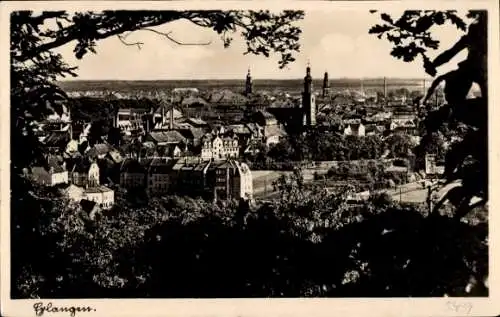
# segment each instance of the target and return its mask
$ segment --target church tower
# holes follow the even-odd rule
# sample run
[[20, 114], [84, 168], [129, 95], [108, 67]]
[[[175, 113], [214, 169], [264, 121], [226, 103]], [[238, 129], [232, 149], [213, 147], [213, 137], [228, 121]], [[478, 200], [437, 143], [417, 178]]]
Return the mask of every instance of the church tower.
[[246, 77], [245, 94], [245, 95], [249, 96], [248, 95], [252, 94], [253, 90], [253, 86], [252, 79], [250, 71], [250, 69], [248, 69], [248, 72]]
[[306, 71], [306, 75], [304, 79], [304, 90], [302, 94], [302, 101], [303, 121], [303, 125], [308, 127], [316, 125], [316, 111], [315, 98], [312, 89], [312, 84], [311, 69], [308, 64]]
[[328, 72], [326, 72], [324, 73], [323, 88], [322, 94], [323, 98], [324, 98], [329, 95], [330, 86], [329, 85], [329, 81]]

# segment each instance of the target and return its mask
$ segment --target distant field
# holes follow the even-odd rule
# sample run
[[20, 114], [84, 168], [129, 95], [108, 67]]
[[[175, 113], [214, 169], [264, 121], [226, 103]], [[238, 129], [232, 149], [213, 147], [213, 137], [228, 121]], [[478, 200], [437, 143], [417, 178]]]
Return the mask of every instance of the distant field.
[[[201, 89], [209, 89], [224, 88], [234, 90], [243, 89], [245, 84], [244, 79], [240, 80], [165, 80], [143, 81], [122, 81], [100, 80], [91, 81], [87, 80], [63, 81], [60, 82], [61, 87], [67, 91], [109, 90], [115, 91], [160, 90], [170, 90], [174, 88], [180, 88], [193, 87]], [[291, 90], [302, 89], [302, 85], [303, 79], [277, 80], [265, 80], [254, 79], [254, 88], [256, 91], [261, 90], [272, 90], [276, 89], [285, 90]], [[407, 79], [387, 78], [387, 85], [389, 89], [407, 88], [411, 90], [421, 88], [423, 83], [423, 79]], [[359, 88], [361, 83], [361, 79], [330, 79], [330, 85], [331, 89]], [[366, 90], [383, 87], [383, 78], [375, 78], [373, 79], [363, 79], [363, 86]], [[322, 79], [315, 79], [312, 84], [316, 87], [322, 87]]]
[[[260, 170], [258, 171], [252, 171], [253, 182], [254, 196], [258, 198], [266, 197], [267, 198], [271, 197], [274, 190], [273, 187], [273, 182], [277, 179], [282, 175], [288, 175], [293, 172], [287, 171], [280, 171], [266, 170], [264, 171]], [[326, 173], [326, 170], [312, 169], [304, 169], [303, 172], [304, 180], [307, 182], [312, 182], [314, 172], [322, 173]]]
[[254, 195], [257, 197], [264, 196], [273, 192], [273, 182], [277, 179], [282, 175], [286, 175], [292, 172], [280, 171], [272, 171], [252, 171]]

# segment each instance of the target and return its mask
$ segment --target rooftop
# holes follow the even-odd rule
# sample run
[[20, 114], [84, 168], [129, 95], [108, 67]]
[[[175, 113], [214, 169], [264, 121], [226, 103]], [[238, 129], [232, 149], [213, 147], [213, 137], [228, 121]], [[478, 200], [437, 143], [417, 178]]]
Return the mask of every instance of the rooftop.
[[85, 189], [84, 192], [87, 193], [102, 193], [113, 192], [113, 190], [105, 186], [98, 186], [96, 187], [90, 187]]

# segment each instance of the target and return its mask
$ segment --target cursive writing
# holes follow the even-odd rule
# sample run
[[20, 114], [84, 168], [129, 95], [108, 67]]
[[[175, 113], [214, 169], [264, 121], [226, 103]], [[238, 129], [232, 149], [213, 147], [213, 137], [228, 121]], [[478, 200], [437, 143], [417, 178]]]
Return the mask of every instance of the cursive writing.
[[461, 314], [470, 315], [471, 311], [473, 306], [472, 303], [467, 302], [465, 303], [458, 303], [454, 301], [448, 301], [447, 303], [447, 307], [457, 313]]
[[45, 305], [41, 302], [37, 302], [33, 306], [36, 316], [41, 316], [45, 314], [43, 313], [69, 313], [70, 316], [73, 317], [75, 316], [77, 312], [94, 312], [97, 310], [93, 308], [88, 306], [84, 307], [84, 306], [80, 307], [74, 306], [64, 306], [66, 307], [61, 306], [59, 307], [55, 306], [50, 302]]

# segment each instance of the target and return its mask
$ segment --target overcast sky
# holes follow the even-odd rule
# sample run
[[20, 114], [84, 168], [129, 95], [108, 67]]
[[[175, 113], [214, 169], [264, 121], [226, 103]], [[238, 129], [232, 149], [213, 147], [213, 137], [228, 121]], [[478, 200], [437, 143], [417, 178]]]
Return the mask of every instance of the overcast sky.
[[[70, 64], [78, 66], [79, 79], [159, 80], [164, 79], [243, 79], [250, 66], [253, 78], [278, 79], [299, 78], [304, 76], [306, 64], [310, 60], [313, 78], [321, 78], [324, 72], [328, 70], [330, 78], [391, 77], [413, 78], [425, 76], [420, 59], [412, 63], [405, 63], [390, 56], [391, 45], [385, 40], [380, 40], [374, 35], [368, 34], [369, 27], [379, 22], [379, 14], [371, 14], [367, 11], [307, 11], [303, 21], [298, 22], [303, 31], [301, 38], [301, 52], [296, 55], [297, 60], [286, 69], [280, 70], [277, 63], [278, 57], [268, 58], [262, 56], [242, 55], [245, 50], [243, 41], [236, 37], [230, 48], [224, 49], [218, 35], [209, 30], [194, 25], [186, 21], [175, 22], [158, 27], [160, 31], [172, 31], [172, 36], [185, 42], [202, 42], [213, 41], [209, 46], [179, 46], [154, 33], [145, 31], [135, 32], [126, 39], [130, 42], [139, 41], [145, 43], [140, 51], [136, 46], [125, 46], [116, 37], [97, 42], [97, 54], [88, 54], [81, 60], [75, 59], [72, 53], [74, 45], [67, 45], [59, 50]], [[454, 26], [447, 25], [435, 28], [436, 38], [442, 41], [442, 48], [448, 47], [455, 42], [461, 34]], [[466, 56], [464, 52], [447, 67], [440, 69], [440, 72], [455, 68], [456, 64]]]

